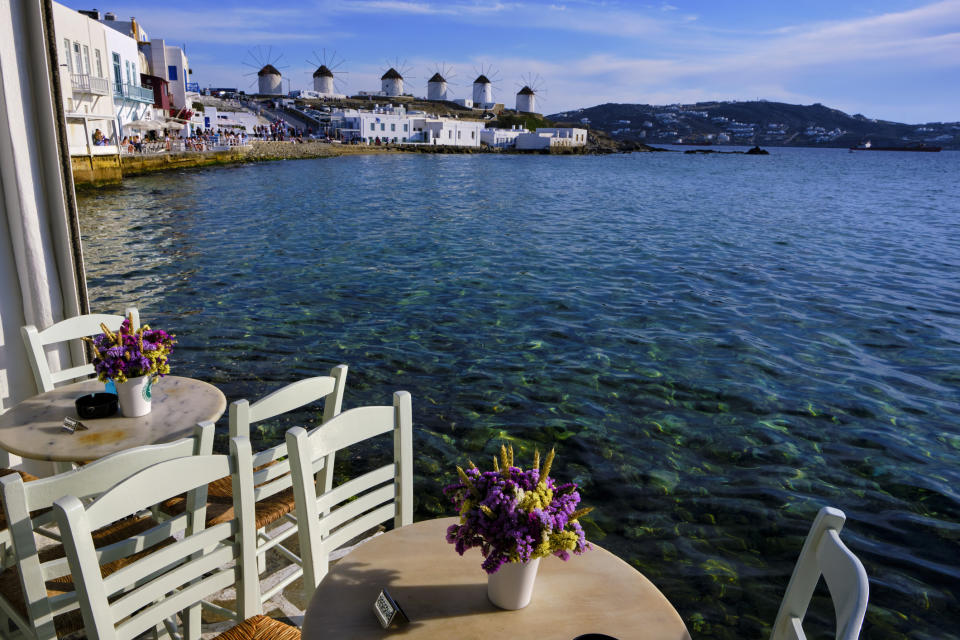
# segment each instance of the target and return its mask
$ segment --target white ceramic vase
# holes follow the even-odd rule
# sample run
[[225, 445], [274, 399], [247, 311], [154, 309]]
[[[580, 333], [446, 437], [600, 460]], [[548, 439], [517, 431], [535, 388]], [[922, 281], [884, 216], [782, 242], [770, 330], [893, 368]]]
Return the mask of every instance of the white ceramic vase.
[[138, 417], [150, 413], [151, 409], [152, 388], [153, 376], [141, 376], [140, 377], [130, 378], [125, 382], [116, 384], [119, 405], [121, 413], [124, 417]]
[[515, 610], [525, 608], [529, 603], [532, 596], [540, 560], [539, 558], [523, 563], [504, 563], [498, 571], [488, 576], [488, 599], [497, 607], [507, 610]]

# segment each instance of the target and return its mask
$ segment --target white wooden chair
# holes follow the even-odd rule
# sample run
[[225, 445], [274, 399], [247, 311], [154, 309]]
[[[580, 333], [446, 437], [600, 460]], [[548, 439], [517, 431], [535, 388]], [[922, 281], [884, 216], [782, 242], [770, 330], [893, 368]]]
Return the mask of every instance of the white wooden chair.
[[839, 534], [845, 522], [845, 514], [836, 508], [822, 507], [819, 512], [806, 539], [786, 591], [771, 634], [771, 640], [805, 640], [802, 623], [821, 574], [825, 580], [833, 602], [836, 618], [836, 640], [858, 640], [868, 603], [869, 591], [867, 574], [862, 564], [840, 539]]
[[56, 372], [50, 370], [45, 347], [52, 344], [70, 341], [99, 334], [102, 330], [99, 324], [104, 323], [112, 332], [119, 328], [126, 316], [133, 315], [133, 328], [140, 328], [139, 310], [131, 307], [126, 309], [124, 316], [104, 314], [89, 314], [66, 319], [39, 332], [34, 325], [28, 325], [21, 328], [21, 333], [24, 340], [37, 388], [39, 393], [50, 391], [59, 383], [89, 376], [94, 373], [93, 365], [89, 363]]
[[[294, 496], [286, 443], [281, 444], [253, 454], [252, 466], [239, 470], [249, 477], [255, 489], [254, 521], [257, 529], [257, 557], [261, 582], [273, 581], [269, 588], [264, 589], [258, 584], [261, 602], [266, 602], [303, 574], [301, 557], [282, 544], [297, 533], [297, 521], [294, 515]], [[249, 437], [252, 425], [320, 400], [324, 398], [323, 424], [340, 413], [348, 368], [345, 364], [332, 368], [330, 375], [305, 379], [286, 386], [252, 404], [245, 400], [234, 401], [229, 407], [230, 437]], [[208, 494], [207, 525], [211, 526], [234, 518], [234, 497], [230, 478], [222, 478], [210, 484]], [[267, 574], [265, 554], [269, 551], [277, 553], [290, 562]], [[210, 602], [204, 602], [209, 609], [228, 615], [234, 613]], [[165, 507], [174, 513], [183, 506], [168, 502]]]
[[[383, 522], [392, 519], [396, 528], [412, 523], [413, 501], [413, 464], [411, 395], [404, 390], [393, 394], [393, 406], [370, 406], [351, 409], [309, 432], [300, 427], [291, 428], [286, 435], [295, 495], [301, 553], [303, 557], [304, 589], [308, 599], [327, 573], [330, 553], [356, 537]], [[332, 488], [333, 455], [339, 450], [388, 432], [393, 437], [393, 462]]]
[[[38, 543], [43, 536], [57, 541], [57, 535], [49, 527], [53, 519], [51, 508], [56, 498], [70, 494], [89, 499], [104, 492], [134, 472], [161, 461], [192, 455], [208, 454], [212, 451], [214, 430], [212, 422], [196, 427], [193, 437], [166, 444], [138, 447], [113, 454], [74, 470], [25, 483], [17, 473], [0, 478], [0, 495], [8, 521], [8, 528], [0, 532], [0, 538], [11, 551], [3, 557], [0, 575], [0, 624], [6, 625], [10, 619], [25, 637], [37, 640], [55, 640], [59, 635], [82, 629], [77, 600], [62, 546], [52, 542], [45, 546]], [[149, 516], [142, 516], [96, 531], [93, 538], [99, 547], [150, 528], [156, 522]], [[0, 627], [0, 637], [5, 637], [6, 627]]]
[[[253, 488], [250, 475], [240, 471], [252, 465], [249, 439], [232, 438], [230, 455], [190, 456], [162, 462], [145, 469], [118, 484], [87, 506], [75, 496], [64, 496], [54, 503], [54, 513], [62, 534], [69, 566], [76, 583], [85, 630], [90, 640], [125, 640], [151, 630], [177, 634], [175, 615], [179, 615], [183, 639], [200, 639], [200, 601], [226, 588], [236, 585], [238, 610], [244, 630], [259, 628], [258, 634], [232, 631], [235, 636], [265, 640], [276, 638], [299, 638], [298, 631], [264, 617], [257, 592]], [[97, 550], [91, 532], [186, 491], [186, 512], [147, 532]], [[235, 518], [210, 527], [205, 526], [207, 484], [229, 474], [236, 492]], [[104, 577], [100, 565], [120, 555], [128, 558], [126, 566]]]

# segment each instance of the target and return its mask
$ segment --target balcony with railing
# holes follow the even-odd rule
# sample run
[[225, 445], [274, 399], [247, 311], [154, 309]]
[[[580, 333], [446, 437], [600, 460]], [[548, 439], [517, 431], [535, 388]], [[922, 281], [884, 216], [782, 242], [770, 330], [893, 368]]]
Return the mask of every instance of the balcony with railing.
[[127, 98], [136, 101], [151, 104], [154, 102], [154, 93], [152, 88], [139, 86], [127, 83], [114, 84], [114, 96]]
[[74, 92], [98, 95], [109, 95], [109, 81], [105, 78], [94, 77], [86, 74], [71, 74], [71, 78], [72, 88]]
[[186, 82], [185, 87], [186, 91], [199, 93], [200, 89], [199, 87], [199, 83], [195, 82]]

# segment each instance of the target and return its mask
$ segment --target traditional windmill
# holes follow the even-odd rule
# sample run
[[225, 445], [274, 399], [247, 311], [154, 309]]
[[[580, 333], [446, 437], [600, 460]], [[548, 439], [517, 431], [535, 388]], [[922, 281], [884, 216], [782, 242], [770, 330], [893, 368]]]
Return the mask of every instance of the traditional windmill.
[[266, 51], [259, 46], [254, 49], [248, 50], [247, 55], [248, 61], [244, 61], [244, 65], [253, 69], [244, 76], [257, 76], [256, 80], [252, 80], [250, 84], [251, 88], [256, 83], [258, 95], [284, 95], [282, 83], [282, 75], [280, 69], [285, 69], [288, 65], [278, 67], [283, 54], [274, 55], [273, 47], [268, 47]]
[[529, 74], [522, 79], [523, 86], [516, 95], [516, 108], [517, 112], [521, 112], [536, 113], [536, 107], [537, 95], [546, 92], [543, 88], [543, 82], [538, 74]]
[[498, 72], [494, 71], [492, 67], [488, 65], [485, 70], [482, 64], [479, 69], [474, 69], [478, 76], [473, 82], [473, 99], [474, 107], [479, 108], [488, 109], [493, 106], [493, 83], [499, 81]]
[[448, 100], [448, 84], [454, 84], [450, 81], [454, 76], [453, 69], [442, 62], [441, 64], [436, 66], [435, 72], [428, 81], [427, 86], [427, 100]]
[[403, 95], [404, 89], [404, 75], [407, 75], [410, 68], [405, 61], [401, 63], [398, 59], [381, 77], [381, 90], [384, 95], [388, 97], [397, 97]]
[[322, 49], [322, 54], [313, 51], [313, 59], [306, 62], [316, 68], [312, 73], [314, 90], [322, 96], [331, 96], [345, 93], [342, 87], [342, 80], [339, 76], [347, 75], [348, 72], [338, 69], [345, 63], [343, 59], [338, 59], [334, 50], [328, 58], [326, 49]]

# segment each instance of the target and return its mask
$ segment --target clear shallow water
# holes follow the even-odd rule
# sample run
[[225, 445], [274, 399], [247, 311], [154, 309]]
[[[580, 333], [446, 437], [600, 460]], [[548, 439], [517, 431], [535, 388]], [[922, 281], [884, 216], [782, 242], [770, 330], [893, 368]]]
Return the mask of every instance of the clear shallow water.
[[[766, 637], [808, 526], [824, 503], [844, 509], [849, 519], [843, 537], [864, 562], [871, 579], [871, 604], [862, 638], [960, 638], [960, 493], [960, 154], [853, 154], [831, 150], [775, 149], [769, 157], [648, 154], [596, 157], [382, 156], [296, 161], [149, 176], [80, 197], [92, 309], [113, 312], [136, 303], [146, 321], [179, 334], [173, 369], [220, 385], [229, 399], [255, 398], [297, 378], [325, 373], [338, 362], [350, 365], [345, 407], [389, 403], [392, 390], [408, 389], [414, 397], [417, 519], [452, 514], [439, 490], [467, 458], [481, 463], [505, 441], [532, 455], [532, 447], [559, 449], [555, 475], [581, 483], [585, 503], [597, 506], [586, 532], [642, 571], [674, 602], [694, 637]], [[258, 434], [268, 441], [282, 433], [282, 423]]]

